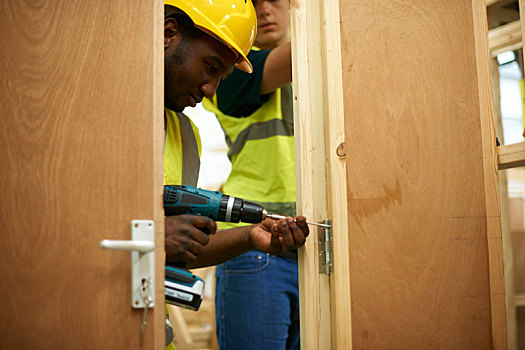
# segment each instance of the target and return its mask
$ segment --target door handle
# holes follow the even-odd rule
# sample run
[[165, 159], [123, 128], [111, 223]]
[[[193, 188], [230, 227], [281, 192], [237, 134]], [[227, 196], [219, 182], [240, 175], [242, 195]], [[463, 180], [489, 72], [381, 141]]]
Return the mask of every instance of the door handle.
[[148, 308], [154, 306], [155, 298], [155, 267], [154, 263], [155, 237], [154, 222], [150, 220], [133, 220], [131, 223], [131, 240], [113, 240], [105, 239], [100, 242], [101, 249], [131, 251], [131, 303], [133, 308]]
[[155, 248], [154, 242], [148, 241], [141, 241], [119, 240], [110, 240], [106, 239], [101, 241], [101, 248], [106, 249], [113, 250], [136, 251], [140, 253], [148, 253], [154, 250]]

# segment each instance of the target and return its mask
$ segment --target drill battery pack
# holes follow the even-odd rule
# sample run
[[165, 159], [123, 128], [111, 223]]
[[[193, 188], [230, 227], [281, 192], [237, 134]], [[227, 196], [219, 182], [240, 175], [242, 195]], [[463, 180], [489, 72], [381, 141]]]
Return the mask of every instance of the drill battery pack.
[[203, 297], [204, 285], [204, 281], [199, 277], [186, 270], [169, 266], [165, 266], [165, 299], [167, 303], [175, 305], [192, 310], [198, 310], [201, 304]]

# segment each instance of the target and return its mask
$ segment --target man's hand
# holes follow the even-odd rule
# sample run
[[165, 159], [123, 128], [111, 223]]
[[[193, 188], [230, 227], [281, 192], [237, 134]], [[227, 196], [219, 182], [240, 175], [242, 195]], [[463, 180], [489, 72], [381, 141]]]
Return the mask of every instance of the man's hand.
[[217, 228], [215, 222], [209, 218], [204, 216], [186, 215], [178, 215], [166, 217], [165, 224], [165, 241], [166, 261], [172, 263], [176, 263], [180, 262], [189, 263], [193, 262], [197, 259], [197, 255], [201, 253], [209, 240], [209, 235], [202, 230], [215, 234]]
[[295, 218], [287, 217], [287, 219], [282, 219], [278, 221], [267, 219], [255, 226], [250, 231], [250, 236], [251, 244], [257, 249], [263, 252], [274, 254], [286, 252], [298, 248], [304, 244], [309, 233], [309, 229], [306, 223], [306, 218], [302, 216], [299, 216]]

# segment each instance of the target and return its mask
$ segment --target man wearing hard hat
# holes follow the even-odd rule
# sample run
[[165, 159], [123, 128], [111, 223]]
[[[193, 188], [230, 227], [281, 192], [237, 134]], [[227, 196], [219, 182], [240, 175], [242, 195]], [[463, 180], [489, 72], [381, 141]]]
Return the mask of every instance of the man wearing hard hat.
[[[164, 46], [165, 54], [165, 129], [164, 182], [172, 185], [181, 184], [196, 186], [199, 170], [200, 140], [198, 131], [191, 121], [181, 112], [187, 106], [195, 106], [203, 97], [212, 98], [221, 78], [229, 74], [236, 67], [249, 73], [253, 70], [247, 57], [256, 35], [256, 14], [250, 0], [165, 0]], [[309, 232], [305, 218], [301, 216], [275, 222], [267, 220], [260, 224], [220, 231], [217, 235], [208, 236], [200, 230], [205, 228], [213, 234], [216, 230], [216, 223], [207, 217], [187, 215], [166, 217], [165, 230], [166, 262], [171, 263], [186, 263], [188, 267], [201, 267], [220, 263], [251, 250], [258, 250], [269, 253], [282, 253], [302, 246]], [[173, 349], [173, 332], [167, 319], [167, 348]]]

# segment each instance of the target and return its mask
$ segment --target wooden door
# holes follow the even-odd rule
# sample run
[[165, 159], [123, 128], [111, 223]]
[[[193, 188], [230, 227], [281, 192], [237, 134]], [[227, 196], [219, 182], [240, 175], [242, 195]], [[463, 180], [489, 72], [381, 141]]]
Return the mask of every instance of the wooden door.
[[445, 1], [409, 0], [394, 1], [346, 0], [291, 0], [295, 106], [299, 192], [298, 210], [314, 220], [332, 219], [334, 271], [329, 275], [319, 274], [318, 264], [320, 243], [314, 231], [300, 257], [302, 349], [506, 349], [506, 337], [502, 250], [494, 128], [492, 114], [485, 2], [477, 0]]
[[[0, 349], [160, 349], [164, 347], [163, 260], [162, 160], [163, 142], [163, 100], [162, 1], [55, 0], [49, 1], [25, 1], [11, 0], [0, 2], [1, 123], [0, 128], [0, 190], [2, 203], [0, 207], [0, 267], [2, 274], [0, 285]], [[146, 334], [141, 333], [143, 310], [131, 308], [130, 275], [130, 252], [101, 250], [99, 242], [104, 239], [130, 239], [130, 222], [135, 219], [154, 220], [156, 224], [156, 306], [148, 312]]]

